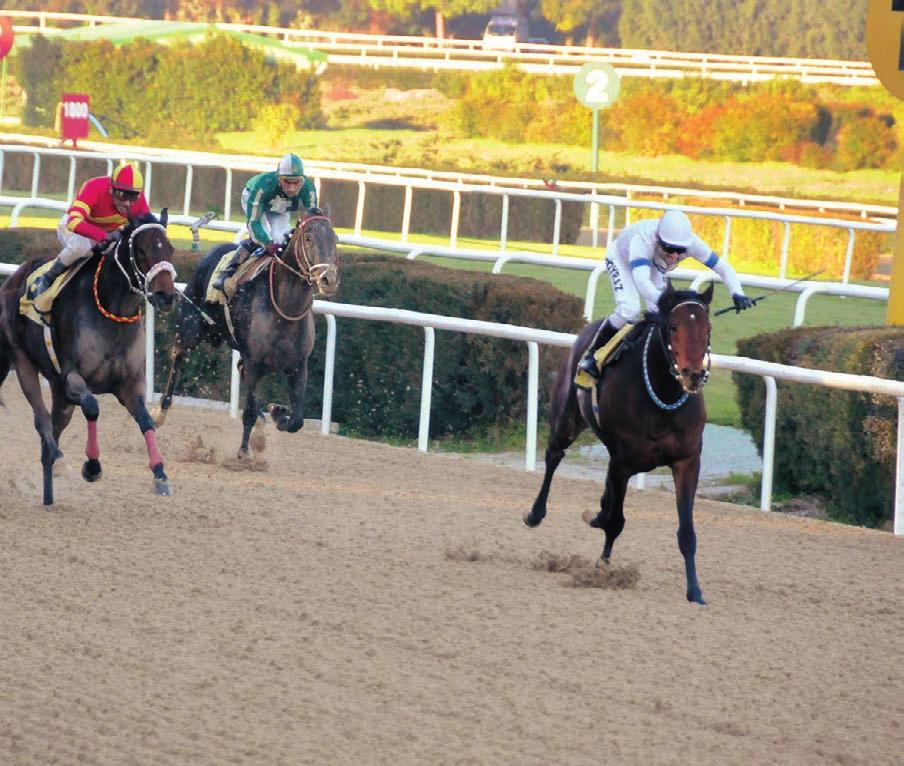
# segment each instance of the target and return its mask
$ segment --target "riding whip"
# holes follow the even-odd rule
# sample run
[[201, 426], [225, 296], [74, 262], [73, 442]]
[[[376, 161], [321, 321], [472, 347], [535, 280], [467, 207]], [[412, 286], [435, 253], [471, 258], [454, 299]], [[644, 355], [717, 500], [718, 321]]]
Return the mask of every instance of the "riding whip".
[[[768, 297], [775, 294], [781, 293], [800, 283], [811, 280], [817, 276], [823, 273], [824, 269], [821, 269], [786, 285], [780, 288], [774, 289], [764, 294], [751, 299], [751, 304], [754, 305]], [[734, 306], [730, 306], [714, 312], [714, 316], [719, 316], [736, 310]]]
[[191, 252], [200, 252], [199, 237], [199, 229], [205, 226], [216, 217], [216, 212], [212, 211], [208, 211], [193, 223], [189, 225], [192, 236]]

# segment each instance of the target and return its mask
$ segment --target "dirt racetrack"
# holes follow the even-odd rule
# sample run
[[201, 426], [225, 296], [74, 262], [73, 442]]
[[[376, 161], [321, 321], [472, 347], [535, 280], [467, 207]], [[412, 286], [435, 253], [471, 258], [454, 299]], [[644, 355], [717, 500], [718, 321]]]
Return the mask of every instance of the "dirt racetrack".
[[687, 604], [671, 494], [629, 490], [626, 525], [607, 580], [586, 575], [603, 539], [580, 521], [580, 511], [597, 504], [602, 483], [557, 477], [545, 524], [531, 531], [519, 522], [539, 484], [539, 475], [458, 458], [303, 432], [292, 436], [270, 430], [263, 461], [243, 470], [232, 460], [240, 426], [223, 414], [176, 407], [159, 436], [175, 495], [154, 498], [143, 440], [120, 406], [105, 396], [99, 429], [105, 478], [90, 486], [79, 477], [85, 427], [78, 411], [61, 445], [73, 469], [57, 479], [57, 505], [40, 505], [38, 442], [16, 382], [10, 378], [1, 391], [10, 408], [0, 411], [0, 529], [0, 764], [409, 764], [893, 764], [904, 751], [904, 685], [902, 679], [904, 548], [891, 534], [697, 501], [698, 565], [707, 607]]

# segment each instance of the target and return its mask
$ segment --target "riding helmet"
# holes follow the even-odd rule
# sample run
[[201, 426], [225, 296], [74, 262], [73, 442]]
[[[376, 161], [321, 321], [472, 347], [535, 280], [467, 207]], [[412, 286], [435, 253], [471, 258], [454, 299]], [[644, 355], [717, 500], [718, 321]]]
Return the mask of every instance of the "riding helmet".
[[279, 177], [284, 178], [301, 178], [304, 174], [304, 170], [302, 161], [296, 154], [288, 153], [280, 159], [277, 170]]
[[660, 242], [669, 246], [686, 248], [690, 245], [693, 234], [691, 224], [687, 216], [681, 210], [669, 210], [661, 217], [657, 231]]
[[111, 176], [112, 183], [112, 187], [117, 190], [128, 192], [140, 192], [143, 188], [143, 178], [138, 166], [130, 162], [123, 162], [115, 168]]

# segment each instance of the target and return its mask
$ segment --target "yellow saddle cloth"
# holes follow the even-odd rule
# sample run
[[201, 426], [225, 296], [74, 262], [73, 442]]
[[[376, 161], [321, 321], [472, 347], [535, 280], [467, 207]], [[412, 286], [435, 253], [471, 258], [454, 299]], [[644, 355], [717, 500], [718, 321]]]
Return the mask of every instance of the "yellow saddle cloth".
[[[594, 352], [598, 373], [600, 373], [614, 350], [619, 346], [621, 342], [634, 327], [634, 324], [629, 323], [620, 328], [616, 333], [608, 342]], [[575, 384], [580, 387], [586, 389], [592, 389], [597, 381], [585, 371], [578, 369], [574, 379]]]
[[89, 259], [80, 260], [55, 280], [50, 287], [34, 300], [28, 297], [33, 284], [39, 276], [45, 273], [50, 269], [53, 259], [34, 270], [26, 279], [26, 288], [19, 302], [19, 313], [38, 324], [49, 325], [52, 304], [63, 288]]
[[239, 267], [234, 275], [225, 281], [223, 292], [213, 287], [220, 275], [230, 262], [236, 250], [230, 250], [223, 255], [217, 264], [209, 280], [205, 297], [205, 302], [217, 304], [225, 304], [232, 299], [239, 285], [252, 279], [269, 264], [270, 257], [266, 256], [258, 257], [248, 257]]

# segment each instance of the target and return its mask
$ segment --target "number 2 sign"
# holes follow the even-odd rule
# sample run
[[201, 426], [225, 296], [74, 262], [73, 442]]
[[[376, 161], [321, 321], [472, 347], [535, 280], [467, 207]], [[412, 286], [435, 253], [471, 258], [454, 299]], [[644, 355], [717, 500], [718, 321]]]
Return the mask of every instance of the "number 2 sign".
[[620, 82], [618, 74], [614, 67], [607, 63], [600, 62], [594, 63], [585, 63], [576, 74], [573, 86], [575, 96], [582, 104], [592, 109], [593, 113], [592, 140], [593, 140], [591, 169], [595, 174], [597, 170], [599, 140], [599, 110], [611, 106], [617, 99], [620, 89]]

